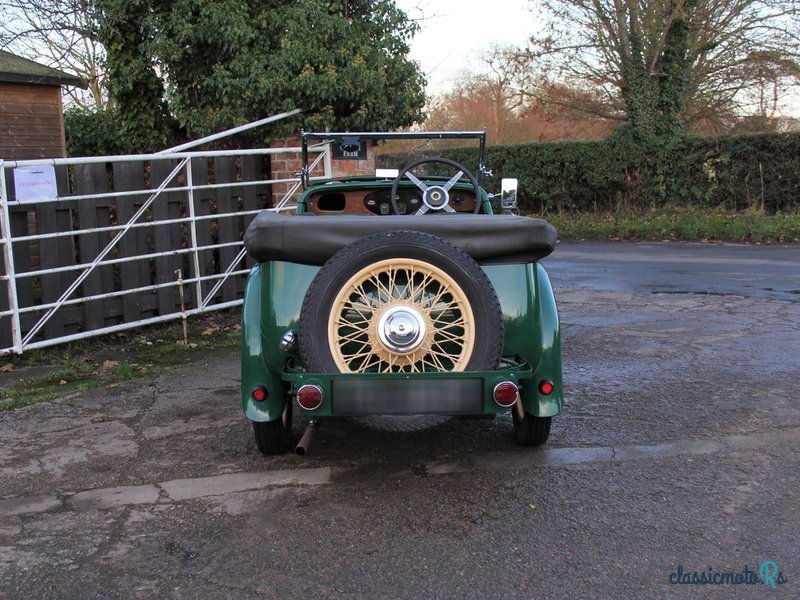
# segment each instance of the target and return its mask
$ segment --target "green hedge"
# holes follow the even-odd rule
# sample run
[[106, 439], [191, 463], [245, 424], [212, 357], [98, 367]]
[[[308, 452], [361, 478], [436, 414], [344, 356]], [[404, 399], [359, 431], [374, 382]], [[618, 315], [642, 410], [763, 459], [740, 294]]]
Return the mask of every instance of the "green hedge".
[[[502, 177], [519, 178], [521, 211], [535, 213], [601, 211], [632, 207], [657, 207], [666, 205], [720, 207], [735, 210], [752, 208], [770, 213], [797, 210], [800, 205], [800, 133], [746, 135], [731, 137], [688, 137], [667, 145], [645, 149], [617, 135], [601, 141], [497, 146], [488, 148], [486, 164], [494, 173], [485, 183], [488, 190], [498, 191]], [[453, 149], [445, 152], [446, 156], [469, 165], [474, 164], [475, 149]]]
[[103, 156], [125, 154], [134, 150], [119, 134], [120, 128], [116, 110], [94, 111], [72, 108], [64, 112], [64, 119], [67, 153], [69, 157], [84, 156]]
[[[489, 147], [487, 151], [487, 165], [494, 173], [485, 183], [486, 190], [499, 192], [502, 177], [518, 177], [520, 210], [530, 213], [547, 213], [613, 211], [622, 208], [656, 208], [666, 206], [720, 207], [731, 210], [754, 209], [765, 213], [796, 212], [800, 207], [800, 133], [756, 134], [727, 137], [691, 137], [645, 147], [619, 132], [604, 140], [584, 142], [540, 143]], [[64, 113], [68, 156], [91, 156], [142, 152], [120, 137], [116, 112], [89, 112], [72, 109]], [[446, 149], [441, 153], [474, 169], [476, 148]], [[378, 161], [393, 166], [403, 161], [403, 155], [382, 155]]]
[[164, 142], [167, 146], [147, 147], [141, 146], [136, 140], [128, 138], [122, 135], [123, 126], [118, 109], [97, 111], [74, 108], [70, 108], [64, 112], [64, 119], [67, 155], [71, 157], [86, 156], [105, 156], [146, 153], [158, 151], [166, 147], [186, 141], [175, 126], [168, 134], [168, 139]]

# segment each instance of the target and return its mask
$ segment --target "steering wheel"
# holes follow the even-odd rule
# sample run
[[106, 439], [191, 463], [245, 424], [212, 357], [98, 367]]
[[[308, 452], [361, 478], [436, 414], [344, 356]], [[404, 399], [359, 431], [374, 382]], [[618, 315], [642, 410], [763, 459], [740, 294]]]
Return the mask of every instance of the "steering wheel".
[[[400, 214], [397, 198], [398, 185], [404, 176], [413, 182], [423, 193], [422, 199], [423, 203], [415, 214], [421, 215], [431, 211], [443, 211], [455, 214], [455, 210], [450, 204], [449, 190], [465, 175], [473, 187], [476, 199], [474, 213], [479, 214], [482, 202], [481, 189], [474, 175], [462, 165], [452, 160], [445, 158], [422, 158], [411, 163], [402, 168], [393, 182], [390, 195], [390, 201], [395, 215]], [[455, 168], [458, 172], [444, 184], [428, 185], [411, 173], [412, 169], [426, 163], [436, 163], [445, 164]]]

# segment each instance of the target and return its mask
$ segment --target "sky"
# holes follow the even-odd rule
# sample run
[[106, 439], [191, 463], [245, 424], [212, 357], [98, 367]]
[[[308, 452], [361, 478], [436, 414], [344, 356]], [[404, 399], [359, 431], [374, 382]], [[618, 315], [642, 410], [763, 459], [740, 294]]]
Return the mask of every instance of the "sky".
[[[395, 0], [397, 6], [406, 12], [411, 19], [418, 20], [422, 30], [413, 38], [410, 57], [420, 63], [428, 81], [427, 89], [428, 95], [435, 95], [450, 90], [458, 74], [472, 67], [475, 71], [480, 69], [479, 58], [481, 51], [489, 49], [493, 44], [500, 45], [522, 46], [537, 29], [537, 17], [530, 9], [534, 3], [530, 0]], [[783, 99], [779, 113], [785, 115], [800, 116], [800, 91], [795, 90]]]
[[421, 30], [412, 40], [411, 58], [419, 62], [428, 79], [428, 94], [436, 94], [448, 90], [457, 75], [478, 62], [480, 51], [488, 49], [492, 44], [507, 45], [522, 45], [534, 31], [536, 26], [530, 0], [396, 0], [397, 6], [406, 12], [411, 19], [420, 19]]

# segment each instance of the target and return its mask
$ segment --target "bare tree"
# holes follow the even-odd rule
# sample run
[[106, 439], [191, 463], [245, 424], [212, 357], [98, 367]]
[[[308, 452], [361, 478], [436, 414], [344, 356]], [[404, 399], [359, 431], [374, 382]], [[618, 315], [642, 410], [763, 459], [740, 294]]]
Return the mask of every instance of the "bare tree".
[[[590, 94], [564, 85], [548, 84], [530, 63], [512, 49], [505, 47], [494, 47], [481, 55], [477, 70], [463, 73], [455, 83], [453, 89], [431, 100], [428, 109], [429, 116], [424, 126], [430, 129], [486, 129], [489, 144], [514, 143], [525, 141], [557, 141], [569, 139], [591, 139], [601, 137], [611, 128], [609, 122], [568, 107], [572, 102], [587, 105], [593, 100]], [[545, 104], [537, 99], [540, 94], [549, 98]]]
[[779, 96], [799, 73], [797, 60], [800, 54], [797, 0], [532, 0], [536, 12], [548, 16], [544, 34], [533, 37], [528, 49], [520, 54], [536, 60], [552, 79], [581, 82], [596, 89], [601, 102], [592, 109], [606, 116], [625, 119], [644, 135], [702, 123], [716, 125], [731, 115], [764, 112], [767, 88], [773, 93], [771, 101], [775, 107]]
[[529, 101], [528, 97], [523, 90], [528, 87], [529, 70], [520, 68], [521, 61], [517, 60], [512, 48], [494, 47], [480, 55], [479, 68], [475, 71], [463, 71], [455, 82], [453, 89], [430, 100], [427, 126], [437, 128], [486, 129], [490, 143], [500, 143], [508, 141], [506, 133], [509, 126], [525, 108]]
[[106, 90], [104, 65], [105, 51], [95, 36], [95, 22], [92, 4], [86, 0], [0, 0], [0, 11], [3, 15], [0, 25], [0, 48], [24, 56], [78, 76], [88, 83], [89, 89], [67, 88], [68, 101], [79, 107], [103, 109], [108, 108], [108, 96]]

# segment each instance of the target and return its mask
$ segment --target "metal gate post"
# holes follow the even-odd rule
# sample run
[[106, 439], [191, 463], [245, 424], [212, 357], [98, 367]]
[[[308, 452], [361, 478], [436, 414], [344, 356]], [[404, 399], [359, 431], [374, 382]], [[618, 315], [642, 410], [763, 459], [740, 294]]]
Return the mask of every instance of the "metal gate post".
[[323, 150], [324, 160], [324, 174], [325, 178], [329, 179], [333, 177], [332, 172], [332, 158], [331, 153], [332, 145], [329, 143], [324, 146]]
[[5, 276], [7, 287], [9, 308], [12, 312], [11, 323], [13, 346], [13, 351], [18, 354], [22, 354], [22, 339], [14, 263], [13, 248], [10, 223], [10, 216], [8, 206], [8, 196], [6, 182], [6, 167], [0, 159], [0, 241], [2, 241], [5, 270]]
[[192, 161], [191, 159], [186, 162], [186, 176], [190, 223], [190, 240], [191, 244], [195, 284], [195, 307], [199, 309], [202, 305], [202, 286], [197, 238], [196, 219], [194, 199], [194, 191], [192, 171]]

